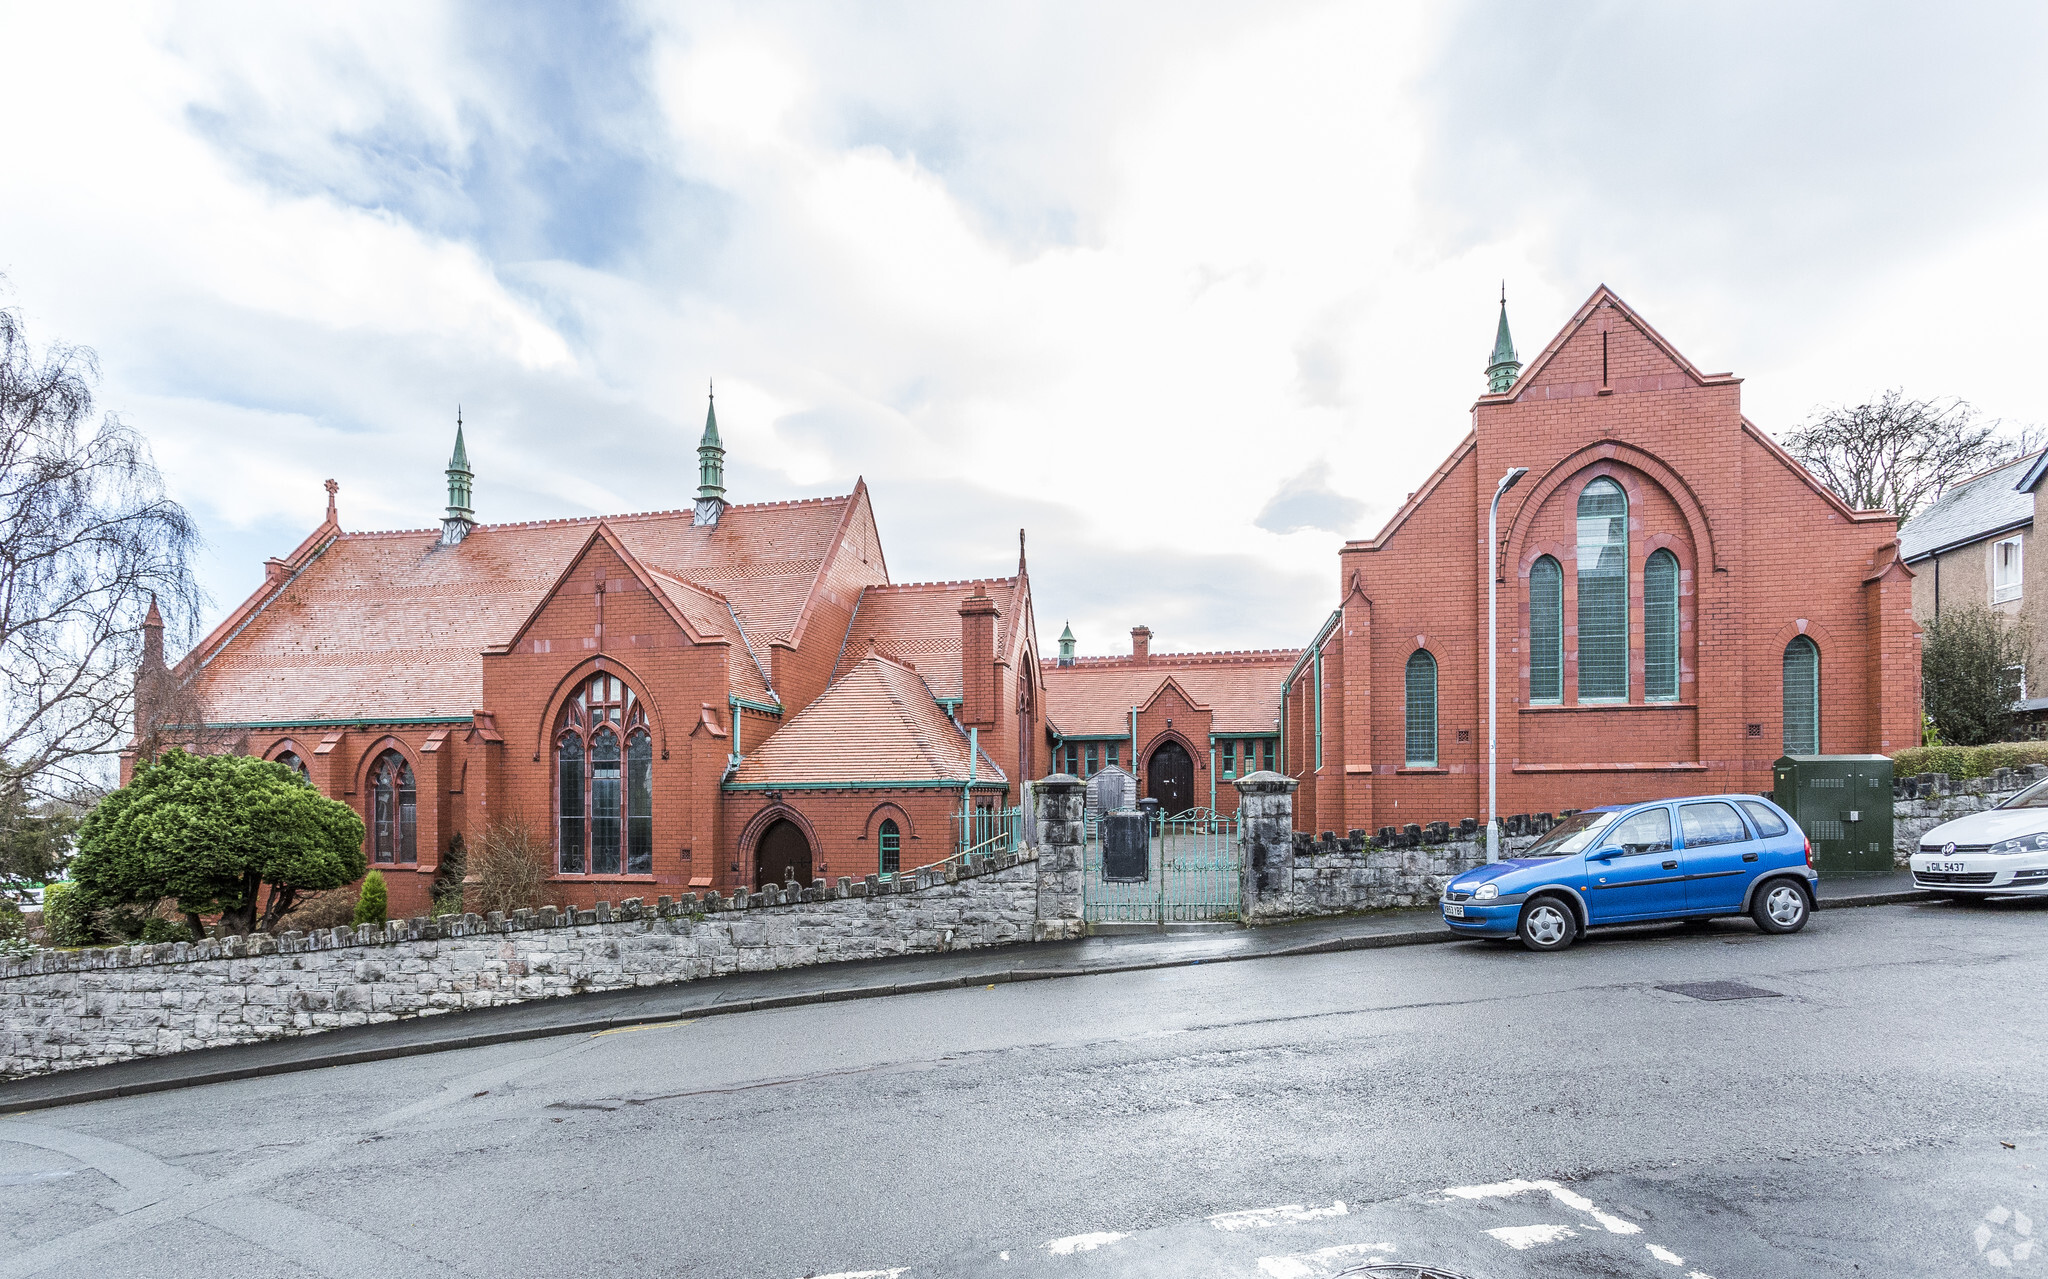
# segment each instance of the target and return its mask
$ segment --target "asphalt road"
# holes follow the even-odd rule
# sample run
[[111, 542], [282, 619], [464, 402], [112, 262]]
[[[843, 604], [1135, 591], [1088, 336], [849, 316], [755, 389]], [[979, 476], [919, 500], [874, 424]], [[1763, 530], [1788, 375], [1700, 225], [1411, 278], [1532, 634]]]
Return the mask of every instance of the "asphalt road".
[[[1475, 942], [1061, 980], [745, 1014], [250, 1080], [0, 1118], [0, 1276], [433, 1275], [979, 1276], [1114, 1275], [1311, 1279], [1379, 1258], [1437, 1263], [1474, 1277], [2047, 1274], [2048, 1192], [2048, 908], [1930, 904], [1820, 913], [1802, 935], [1766, 938], [1745, 922], [1612, 933], [1551, 957]], [[1705, 1001], [1659, 987], [1708, 981], [1743, 982], [1772, 996]]]

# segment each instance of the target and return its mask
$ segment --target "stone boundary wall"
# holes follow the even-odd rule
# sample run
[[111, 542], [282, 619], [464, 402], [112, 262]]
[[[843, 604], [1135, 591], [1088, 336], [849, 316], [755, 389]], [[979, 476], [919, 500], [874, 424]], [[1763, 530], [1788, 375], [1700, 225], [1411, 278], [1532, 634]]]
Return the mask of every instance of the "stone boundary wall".
[[[1320, 838], [1297, 832], [1294, 836], [1291, 887], [1285, 913], [1297, 918], [1403, 907], [1421, 907], [1436, 904], [1450, 878], [1487, 862], [1484, 837], [1384, 848], [1358, 830], [1341, 839], [1326, 831]], [[1502, 839], [1501, 856], [1507, 857], [1535, 842], [1536, 835], [1516, 835]]]
[[[1935, 826], [1996, 806], [2036, 779], [2023, 770], [2000, 770], [2017, 774], [2013, 778], [1991, 777], [1958, 782], [1936, 773], [1908, 779], [1913, 786], [1909, 797], [1894, 802], [1894, 864], [1900, 870], [1907, 869], [1909, 856], [1917, 850], [1921, 837]], [[2048, 766], [2036, 766], [2048, 774]]]
[[590, 992], [669, 984], [735, 973], [902, 955], [974, 949], [1040, 939], [1038, 854], [1027, 850], [988, 859], [971, 873], [950, 864], [891, 881], [842, 879], [725, 898], [663, 897], [650, 907], [638, 899], [573, 911], [542, 910], [391, 921], [385, 926], [36, 954], [0, 964], [0, 1079], [314, 1033], [336, 1028]]

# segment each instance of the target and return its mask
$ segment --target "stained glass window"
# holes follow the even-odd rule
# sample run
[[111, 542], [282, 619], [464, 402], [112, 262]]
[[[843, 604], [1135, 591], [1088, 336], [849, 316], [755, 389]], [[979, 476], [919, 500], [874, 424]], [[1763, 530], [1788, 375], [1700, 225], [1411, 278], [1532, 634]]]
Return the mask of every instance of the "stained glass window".
[[652, 768], [654, 752], [646, 711], [635, 691], [616, 676], [601, 673], [588, 679], [565, 704], [557, 729], [557, 777], [558, 867], [561, 874], [653, 874]]
[[386, 751], [373, 766], [372, 778], [373, 832], [373, 858], [377, 863], [416, 864], [417, 805], [414, 778], [404, 757], [396, 751]]
[[1646, 665], [1645, 697], [1649, 700], [1676, 700], [1679, 695], [1679, 567], [1676, 556], [1668, 549], [1659, 549], [1650, 555], [1645, 567], [1644, 586]]
[[1537, 703], [1560, 703], [1563, 695], [1563, 574], [1559, 562], [1548, 554], [1538, 558], [1530, 571], [1530, 699]]
[[1628, 506], [1622, 488], [1611, 479], [1599, 478], [1586, 485], [1577, 505], [1577, 585], [1578, 701], [1625, 701], [1629, 694], [1628, 651]]
[[1410, 766], [1434, 766], [1437, 761], [1437, 669], [1435, 658], [1426, 650], [1417, 649], [1408, 659], [1405, 676], [1405, 693], [1406, 763]]
[[1784, 752], [1788, 755], [1815, 755], [1820, 753], [1819, 708], [1819, 655], [1817, 646], [1811, 638], [1800, 634], [1789, 642], [1783, 654], [1783, 692]]

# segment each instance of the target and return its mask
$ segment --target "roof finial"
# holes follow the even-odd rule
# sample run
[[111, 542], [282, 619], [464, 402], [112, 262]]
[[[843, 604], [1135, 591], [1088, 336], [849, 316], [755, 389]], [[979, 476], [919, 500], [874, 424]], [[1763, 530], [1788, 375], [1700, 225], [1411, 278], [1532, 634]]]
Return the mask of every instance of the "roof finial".
[[1503, 394], [1511, 389], [1521, 368], [1510, 333], [1505, 307], [1505, 279], [1501, 282], [1500, 309], [1495, 345], [1486, 372], [1490, 394]]
[[338, 485], [336, 479], [330, 478], [323, 483], [327, 496], [326, 522], [330, 524], [338, 524], [336, 500]]

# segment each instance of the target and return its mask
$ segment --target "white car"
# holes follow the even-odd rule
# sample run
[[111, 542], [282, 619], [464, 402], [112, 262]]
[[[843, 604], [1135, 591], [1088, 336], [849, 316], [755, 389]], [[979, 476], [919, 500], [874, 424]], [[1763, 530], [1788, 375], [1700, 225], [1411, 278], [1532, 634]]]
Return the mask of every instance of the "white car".
[[1957, 899], [1997, 896], [2048, 894], [2048, 782], [2038, 782], [1995, 808], [1941, 824], [1922, 835], [1918, 849], [1908, 859], [1917, 885]]

